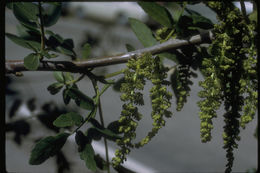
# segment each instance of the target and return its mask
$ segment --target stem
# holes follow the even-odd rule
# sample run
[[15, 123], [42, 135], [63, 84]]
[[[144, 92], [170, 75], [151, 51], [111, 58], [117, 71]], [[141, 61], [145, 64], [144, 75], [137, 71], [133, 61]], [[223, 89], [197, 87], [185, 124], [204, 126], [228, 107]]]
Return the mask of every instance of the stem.
[[[98, 99], [97, 103], [100, 117], [100, 121], [103, 128], [105, 128], [103, 114], [101, 104], [100, 95], [98, 87], [97, 82], [96, 80], [92, 78], [91, 80], [96, 94], [98, 98]], [[109, 160], [108, 149], [107, 140], [105, 136], [104, 139], [104, 143], [105, 147], [106, 159], [107, 168], [108, 168], [107, 172], [110, 173], [110, 167]]]
[[246, 14], [246, 9], [245, 4], [243, 0], [240, 0], [241, 10], [244, 18], [247, 24], [249, 24], [249, 20]]
[[91, 117], [92, 119], [92, 116], [91, 116], [93, 113], [94, 111], [94, 115], [97, 109], [96, 108], [92, 110], [89, 114], [87, 118], [70, 134], [76, 133], [74, 132], [78, 132], [76, 131], [81, 128], [86, 122], [90, 120]]
[[104, 76], [104, 78], [110, 78], [118, 75], [123, 73], [124, 69], [122, 69], [122, 70], [111, 73]]
[[67, 85], [77, 83], [79, 81], [84, 78], [85, 74], [82, 75], [78, 78], [77, 79], [64, 83]]
[[[40, 24], [41, 38], [41, 51], [43, 51], [45, 47], [45, 38], [44, 40], [45, 37], [44, 28], [42, 14], [41, 3], [40, 1], [38, 6], [39, 8], [39, 12]], [[41, 54], [41, 60], [43, 58]]]
[[[123, 54], [100, 58], [91, 59], [83, 61], [42, 61], [38, 67], [37, 71], [64, 71], [77, 73], [80, 72], [85, 73], [86, 69], [91, 68], [100, 67], [122, 63], [126, 63], [131, 58], [140, 56], [142, 54], [150, 52], [152, 54], [156, 54], [172, 50], [178, 49], [186, 45], [196, 44], [209, 43], [209, 40], [214, 40], [213, 35], [210, 31], [204, 35], [196, 35], [187, 40], [171, 39], [163, 43], [153, 46], [137, 50]], [[18, 71], [29, 71], [24, 66], [24, 60], [8, 60], [5, 64], [6, 73], [14, 73]]]

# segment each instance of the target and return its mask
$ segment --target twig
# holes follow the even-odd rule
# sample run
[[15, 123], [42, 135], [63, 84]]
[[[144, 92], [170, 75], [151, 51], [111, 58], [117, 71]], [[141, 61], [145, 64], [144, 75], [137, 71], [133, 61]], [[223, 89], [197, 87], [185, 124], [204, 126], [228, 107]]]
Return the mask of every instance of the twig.
[[[39, 26], [40, 24], [41, 38], [41, 51], [43, 51], [45, 47], [45, 39], [44, 26], [42, 12], [41, 2], [37, 2], [39, 3], [38, 8], [39, 6], [39, 15], [40, 21]], [[42, 55], [41, 54], [41, 59], [43, 59]]]
[[[144, 53], [150, 52], [152, 54], [157, 54], [163, 52], [180, 48], [185, 45], [198, 44], [208, 43], [213, 39], [213, 35], [211, 31], [204, 34], [196, 35], [187, 40], [171, 39], [163, 43], [154, 46], [141, 49], [123, 54], [118, 55], [92, 59], [87, 60], [83, 61], [42, 61], [36, 71], [63, 71], [79, 73], [77, 72], [83, 72], [90, 68], [105, 66], [123, 63], [126, 63], [130, 58], [138, 56]], [[5, 64], [5, 68], [6, 74], [8, 74], [23, 71], [28, 71], [24, 66], [24, 60], [8, 60]]]
[[248, 18], [246, 13], [246, 9], [245, 4], [243, 0], [240, 0], [241, 10], [244, 18], [247, 24], [251, 23], [250, 22]]
[[[101, 104], [100, 95], [101, 95], [99, 91], [98, 84], [97, 86], [97, 81], [95, 79], [91, 79], [95, 92], [98, 97], [98, 101], [97, 101], [100, 118], [100, 121], [103, 128], [105, 128], [104, 120], [103, 115]], [[106, 159], [107, 168], [108, 168], [107, 172], [110, 173], [109, 155], [108, 154], [108, 146], [106, 137], [104, 137], [104, 143], [105, 147]]]

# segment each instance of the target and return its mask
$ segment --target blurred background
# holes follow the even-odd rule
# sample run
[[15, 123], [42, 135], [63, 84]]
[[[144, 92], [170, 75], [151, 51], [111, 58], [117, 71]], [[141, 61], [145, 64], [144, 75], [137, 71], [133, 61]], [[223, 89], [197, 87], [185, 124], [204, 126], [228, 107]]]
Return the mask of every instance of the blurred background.
[[[87, 114], [82, 109], [78, 109], [72, 101], [65, 109], [61, 92], [54, 96], [47, 91], [47, 87], [55, 81], [52, 72], [24, 72], [22, 77], [16, 77], [12, 75], [6, 75], [6, 121], [8, 130], [6, 134], [6, 166], [8, 172], [14, 172], [55, 173], [59, 170], [65, 172], [75, 172], [80, 173], [87, 172], [84, 161], [80, 160], [74, 140], [74, 136], [71, 136], [57, 157], [52, 157], [39, 166], [33, 166], [28, 164], [30, 153], [34, 144], [39, 138], [55, 134], [58, 130], [48, 124], [48, 120], [53, 119], [65, 111], [71, 110], [80, 112], [82, 115]], [[200, 128], [199, 109], [196, 103], [200, 100], [197, 93], [201, 90], [198, 86], [198, 81], [203, 80], [200, 73], [194, 81], [188, 100], [181, 112], [175, 111], [175, 98], [173, 98], [171, 110], [174, 114], [172, 118], [167, 119], [166, 126], [160, 130], [157, 136], [147, 145], [140, 149], [132, 150], [124, 166], [136, 172], [148, 173], [156, 172], [224, 172], [226, 161], [222, 138], [223, 126], [223, 106], [218, 113], [218, 118], [213, 120], [214, 126], [211, 142], [201, 144], [200, 135]], [[66, 38], [72, 38], [75, 45], [75, 50], [80, 58], [83, 44], [87, 42], [92, 46], [91, 57], [106, 56], [126, 52], [125, 44], [133, 45], [137, 49], [143, 48], [129, 26], [128, 17], [138, 18], [152, 28], [157, 27], [155, 22], [148, 17], [136, 2], [65, 2], [63, 6], [62, 16], [55, 25], [48, 29]], [[241, 130], [241, 138], [238, 149], [234, 151], [235, 156], [233, 172], [244, 172], [249, 169], [257, 168], [257, 140], [254, 136], [257, 123], [257, 115], [253, 122], [249, 123], [245, 130]], [[110, 88], [102, 97], [102, 106], [106, 126], [109, 122], [119, 119], [121, 108], [120, 93]], [[149, 82], [144, 90], [145, 105], [140, 110], [144, 116], [139, 124], [137, 140], [145, 136], [151, 127], [152, 121], [150, 117], [149, 90], [151, 86]], [[31, 51], [18, 46], [6, 38], [5, 45], [6, 60], [15, 60], [22, 59]], [[16, 35], [18, 22], [11, 10], [5, 8], [5, 31]], [[211, 19], [213, 23], [217, 22], [215, 14], [202, 4], [188, 5], [188, 7]], [[93, 71], [100, 75], [117, 71], [125, 68], [125, 63], [101, 68], [97, 68]], [[90, 96], [94, 95], [91, 83], [87, 78], [78, 83], [79, 88]], [[98, 142], [93, 142], [94, 151], [104, 158], [103, 140]], [[109, 142], [109, 157], [112, 158], [116, 147], [113, 143]], [[247, 11], [252, 10], [252, 6], [248, 2]], [[164, 61], [167, 64], [174, 66], [173, 62]], [[58, 58], [69, 60], [66, 56]], [[32, 116], [40, 116], [40, 120]], [[169, 5], [169, 10], [175, 10]], [[17, 121], [25, 118], [27, 121]], [[115, 79], [122, 77], [118, 75]]]

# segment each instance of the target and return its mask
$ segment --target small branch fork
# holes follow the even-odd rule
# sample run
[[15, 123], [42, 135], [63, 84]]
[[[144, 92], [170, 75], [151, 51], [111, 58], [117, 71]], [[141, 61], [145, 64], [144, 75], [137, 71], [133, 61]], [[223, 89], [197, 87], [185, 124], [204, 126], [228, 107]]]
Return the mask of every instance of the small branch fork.
[[[77, 73], [86, 71], [86, 69], [111, 65], [123, 63], [126, 63], [130, 58], [138, 56], [144, 53], [150, 52], [152, 54], [156, 54], [171, 50], [177, 49], [187, 45], [196, 44], [210, 43], [214, 39], [211, 30], [206, 32], [198, 35], [193, 36], [187, 40], [171, 39], [163, 43], [153, 46], [126, 53], [118, 55], [111, 56], [92, 59], [87, 60], [83, 61], [41, 61], [40, 65], [36, 71], [57, 71], [72, 72]], [[24, 67], [24, 60], [7, 60], [5, 63], [5, 73], [8, 74], [25, 71], [29, 71]]]

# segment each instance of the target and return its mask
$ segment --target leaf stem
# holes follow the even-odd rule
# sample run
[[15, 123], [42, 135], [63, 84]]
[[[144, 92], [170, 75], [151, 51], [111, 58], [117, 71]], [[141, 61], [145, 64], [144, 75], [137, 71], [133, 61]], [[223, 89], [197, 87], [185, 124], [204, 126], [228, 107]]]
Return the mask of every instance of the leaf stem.
[[117, 72], [110, 73], [104, 76], [104, 78], [110, 78], [118, 75], [123, 73], [124, 69], [119, 70], [121, 71], [115, 71]]
[[[100, 117], [100, 121], [103, 128], [105, 128], [104, 120], [103, 115], [101, 103], [100, 97], [101, 93], [100, 94], [99, 89], [97, 83], [97, 81], [96, 80], [92, 78], [91, 80], [96, 94], [98, 98], [97, 103]], [[108, 150], [108, 146], [106, 137], [104, 137], [104, 143], [105, 147], [106, 159], [107, 168], [108, 168], [107, 172], [110, 173], [110, 166], [109, 159]]]
[[[41, 3], [40, 1], [38, 6], [39, 8], [39, 12], [40, 24], [41, 38], [41, 51], [43, 51], [45, 47], [45, 38], [44, 40], [45, 36], [44, 29], [43, 19], [42, 12]], [[43, 57], [41, 54], [41, 59], [43, 59]]]
[[240, 0], [241, 10], [244, 18], [247, 24], [249, 24], [249, 20], [246, 14], [246, 9], [245, 4], [243, 0]]
[[84, 78], [85, 74], [82, 74], [81, 76], [76, 79], [65, 83], [66, 85], [73, 84], [78, 82], [82, 79]]

